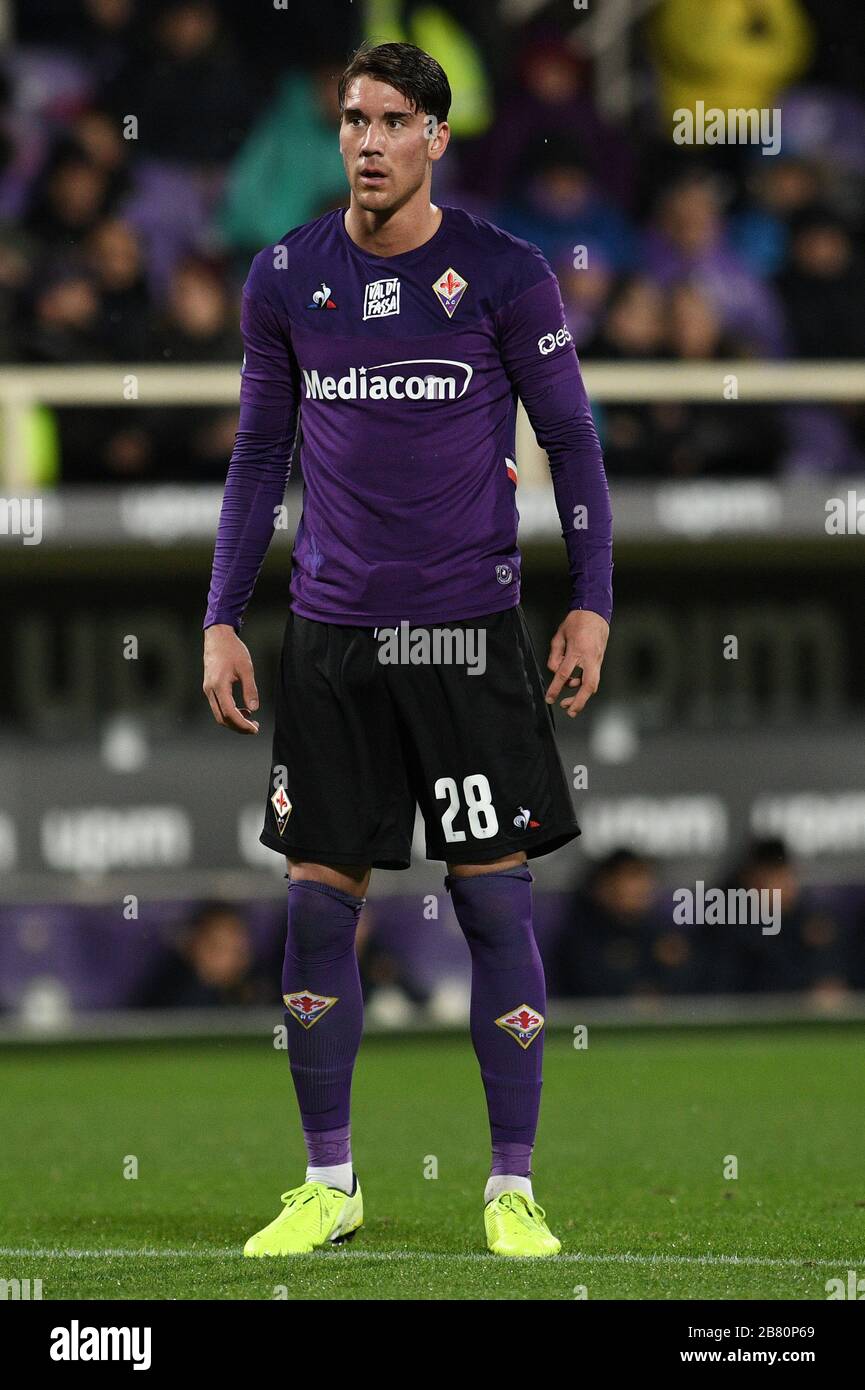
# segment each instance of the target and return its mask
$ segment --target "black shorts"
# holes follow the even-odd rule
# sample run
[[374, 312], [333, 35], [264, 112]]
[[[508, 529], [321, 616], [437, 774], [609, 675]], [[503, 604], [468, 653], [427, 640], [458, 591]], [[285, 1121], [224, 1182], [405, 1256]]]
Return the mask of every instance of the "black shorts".
[[328, 864], [402, 869], [409, 867], [416, 803], [425, 819], [427, 859], [484, 864], [521, 850], [531, 857], [550, 852], [579, 835], [567, 779], [555, 744], [553, 714], [521, 610], [513, 608], [490, 616], [439, 626], [413, 624], [387, 629], [329, 624], [288, 615], [276, 691], [273, 757], [261, 843], [292, 858]]

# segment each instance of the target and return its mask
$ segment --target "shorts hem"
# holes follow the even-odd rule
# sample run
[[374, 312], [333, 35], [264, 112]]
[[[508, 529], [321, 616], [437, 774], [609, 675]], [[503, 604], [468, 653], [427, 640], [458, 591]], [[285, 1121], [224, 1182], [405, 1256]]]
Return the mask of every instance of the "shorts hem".
[[399, 870], [409, 869], [411, 865], [411, 859], [397, 855], [360, 854], [357, 850], [343, 854], [332, 849], [324, 850], [311, 848], [280, 840], [269, 832], [265, 831], [259, 835], [259, 841], [266, 847], [289, 857], [330, 866], [365, 867]]
[[517, 852], [525, 852], [528, 859], [539, 857], [552, 852], [580, 836], [582, 832], [578, 824], [574, 822], [569, 826], [565, 826], [542, 837], [528, 842], [524, 839], [507, 842], [499, 841], [496, 846], [484, 852], [471, 845], [454, 846], [443, 853], [432, 852], [431, 847], [427, 847], [426, 857], [427, 861], [442, 861], [457, 864], [479, 864], [492, 862]]

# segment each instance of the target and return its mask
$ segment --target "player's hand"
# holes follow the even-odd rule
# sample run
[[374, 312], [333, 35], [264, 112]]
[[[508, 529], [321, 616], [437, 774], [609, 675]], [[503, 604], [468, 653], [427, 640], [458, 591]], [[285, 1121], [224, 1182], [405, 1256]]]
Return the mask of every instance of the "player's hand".
[[609, 625], [599, 614], [585, 610], [571, 610], [552, 638], [547, 664], [548, 668], [554, 675], [546, 693], [546, 703], [554, 703], [564, 686], [578, 693], [561, 700], [560, 705], [572, 719], [583, 709], [599, 685], [601, 667], [609, 635]]
[[[230, 625], [214, 624], [204, 631], [204, 674], [203, 689], [217, 723], [242, 734], [258, 734], [260, 725], [246, 716], [258, 709], [259, 699], [254, 677], [253, 665], [249, 651]], [[241, 684], [243, 704], [239, 709], [235, 702], [232, 688], [236, 682]]]

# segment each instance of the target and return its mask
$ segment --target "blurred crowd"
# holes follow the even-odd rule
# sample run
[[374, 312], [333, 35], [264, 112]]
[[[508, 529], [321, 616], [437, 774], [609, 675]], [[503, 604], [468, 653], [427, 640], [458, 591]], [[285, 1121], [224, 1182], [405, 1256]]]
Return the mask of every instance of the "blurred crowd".
[[[454, 91], [453, 144], [436, 171], [434, 198], [484, 216], [540, 246], [560, 278], [569, 326], [583, 360], [694, 362], [725, 358], [865, 359], [865, 270], [861, 250], [865, 211], [865, 110], [861, 82], [863, 10], [849, 0], [701, 0], [697, 25], [691, 0], [659, 0], [628, 40], [629, 95], [614, 112], [600, 98], [588, 16], [557, 0], [524, 7], [466, 0], [368, 0], [243, 4], [235, 0], [7, 0], [14, 37], [0, 64], [0, 363], [239, 363], [238, 300], [250, 258], [295, 226], [347, 201], [337, 141], [336, 78], [361, 37], [406, 38], [432, 49], [448, 71]], [[717, 405], [608, 406], [596, 412], [611, 478], [858, 471], [865, 466], [865, 413], [859, 406], [729, 406]], [[61, 410], [34, 422], [35, 470], [41, 481], [223, 480], [236, 424], [234, 410], [124, 408]], [[781, 150], [769, 155], [754, 145], [676, 144], [673, 112], [698, 101], [709, 107], [781, 110]]]
[[[681, 901], [661, 879], [657, 865], [632, 849], [620, 848], [594, 863], [570, 895], [564, 895], [552, 920], [546, 917], [540, 939], [549, 998], [629, 999], [647, 1004], [678, 995], [799, 995], [825, 1014], [836, 1012], [852, 992], [865, 991], [865, 935], [862, 931], [861, 908], [844, 910], [823, 891], [806, 888], [783, 840], [754, 840], [717, 884], [727, 901], [739, 901], [735, 920], [681, 922], [673, 904]], [[143, 1008], [202, 1008], [277, 1003], [282, 961], [282, 929], [256, 939], [238, 906], [224, 901], [204, 904], [164, 947], [150, 974], [117, 1003]], [[402, 945], [378, 931], [374, 908], [365, 908], [355, 940], [364, 1000], [375, 1019], [398, 1026], [425, 1010], [438, 1017], [450, 991], [458, 1006], [467, 1006], [467, 992], [446, 975], [436, 984], [420, 976], [403, 928]], [[751, 897], [730, 898], [736, 889]]]
[[717, 994], [800, 993], [829, 1014], [852, 991], [865, 990], [865, 942], [860, 915], [843, 911], [825, 893], [804, 887], [798, 869], [781, 839], [760, 839], [750, 844], [718, 885], [726, 903], [737, 902], [736, 920], [680, 922], [674, 904], [682, 901], [661, 884], [655, 863], [624, 847], [592, 865], [569, 903], [561, 931], [547, 961], [550, 992], [556, 996], [658, 998], [674, 995]]
[[[782, 996], [806, 1012], [831, 1018], [858, 1006], [865, 994], [865, 892], [860, 885], [809, 886], [782, 840], [757, 839], [743, 847], [736, 860], [708, 883], [674, 888], [671, 869], [625, 845], [590, 863], [569, 892], [535, 892], [535, 933], [545, 969], [548, 1000], [627, 1000], [638, 1015], [662, 1012], [664, 1000], [696, 1000], [686, 1007], [699, 1017], [703, 997], [735, 997], [762, 1007], [761, 996]], [[113, 904], [81, 907], [65, 904], [0, 909], [0, 1012], [38, 1029], [57, 1029], [79, 1012], [128, 1009], [185, 1010], [272, 1008], [279, 1006], [285, 935], [283, 900], [223, 900], [150, 903], [132, 930]], [[465, 1022], [470, 1006], [470, 956], [452, 910], [430, 912], [432, 898], [401, 894], [374, 898], [361, 912], [356, 939], [361, 987], [369, 1021], [385, 1027]], [[725, 905], [713, 917], [710, 903]]]
[[[152, 970], [121, 1002], [129, 1006], [143, 1008], [200, 1008], [258, 1004], [271, 1005], [278, 1002], [284, 944], [284, 928], [282, 924], [258, 945], [241, 910], [233, 903], [217, 901], [203, 904], [165, 947]], [[379, 1006], [384, 996], [392, 1012], [394, 999], [398, 1001], [397, 1022], [402, 1022], [414, 1005], [426, 1004], [429, 994], [414, 978], [407, 964], [375, 940], [373, 912], [362, 912], [355, 940], [363, 998], [368, 1005], [375, 996]]]
[[[805, 888], [783, 840], [752, 840], [718, 885], [728, 902], [738, 901], [736, 920], [680, 922], [673, 903], [681, 902], [663, 881], [654, 862], [632, 849], [620, 848], [593, 863], [572, 894], [563, 896], [556, 922], [546, 922], [541, 939], [549, 998], [627, 998], [646, 1003], [679, 995], [799, 994], [830, 1014], [854, 991], [865, 991], [865, 937], [857, 910], [842, 910], [822, 892]], [[165, 1008], [242, 1004], [273, 1004], [281, 967], [282, 934], [275, 934], [271, 948], [257, 954], [241, 911], [226, 903], [211, 903], [200, 909], [127, 1004]], [[415, 1009], [438, 1004], [435, 992], [414, 973], [411, 956], [377, 934], [374, 909], [363, 909], [356, 941], [364, 1000], [383, 1021], [405, 1022]], [[732, 890], [751, 897], [729, 898]]]
[[[750, 842], [719, 885], [727, 902], [731, 891], [741, 891], [735, 921], [679, 922], [673, 904], [680, 901], [660, 879], [657, 864], [631, 849], [621, 848], [592, 864], [572, 894], [563, 897], [558, 921], [541, 933], [549, 998], [625, 998], [646, 1003], [674, 996], [712, 995], [801, 994], [818, 1010], [831, 1015], [852, 992], [865, 991], [865, 936], [859, 916], [834, 907], [823, 892], [810, 891], [802, 883], [795, 863], [781, 840], [768, 838]], [[212, 904], [200, 911], [131, 1002], [141, 1006], [190, 1007], [271, 1001], [281, 962], [279, 941], [267, 959], [256, 959], [242, 914], [228, 905]], [[422, 982], [398, 948], [377, 937], [374, 911], [366, 909], [361, 917], [357, 945], [364, 1000], [384, 1022], [403, 1023], [416, 1008], [431, 1004], [434, 991]]]

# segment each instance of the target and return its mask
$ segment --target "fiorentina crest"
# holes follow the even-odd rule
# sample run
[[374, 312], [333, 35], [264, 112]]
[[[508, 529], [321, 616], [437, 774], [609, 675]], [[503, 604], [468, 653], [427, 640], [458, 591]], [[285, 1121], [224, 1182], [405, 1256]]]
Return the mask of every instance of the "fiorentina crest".
[[338, 1001], [338, 997], [329, 997], [316, 994], [308, 990], [303, 990], [282, 996], [287, 1008], [300, 1024], [308, 1030], [325, 1013]]
[[449, 317], [452, 317], [467, 287], [467, 282], [450, 266], [437, 280], [432, 287], [436, 295]]
[[544, 1017], [537, 1011], [524, 1004], [513, 1010], [507, 1012], [495, 1020], [495, 1023], [513, 1036], [524, 1050], [528, 1048], [531, 1043], [540, 1032], [544, 1024]]
[[292, 809], [292, 804], [285, 792], [284, 788], [279, 786], [270, 799], [273, 807], [279, 833], [281, 836]]

